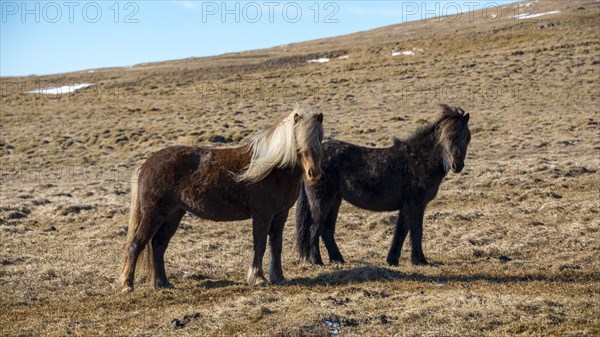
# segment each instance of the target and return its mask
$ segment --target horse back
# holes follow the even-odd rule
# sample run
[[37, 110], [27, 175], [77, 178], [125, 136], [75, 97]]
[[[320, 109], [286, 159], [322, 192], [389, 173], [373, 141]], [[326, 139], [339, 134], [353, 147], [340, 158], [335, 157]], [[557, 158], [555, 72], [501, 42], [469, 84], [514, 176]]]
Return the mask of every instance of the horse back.
[[139, 177], [140, 197], [145, 197], [151, 203], [158, 203], [169, 206], [182, 208], [203, 218], [214, 220], [231, 221], [245, 219], [251, 216], [248, 206], [248, 198], [244, 184], [237, 183], [234, 179], [234, 173], [238, 173], [248, 165], [250, 156], [246, 148], [237, 148], [215, 149], [197, 146], [171, 146], [154, 153], [142, 166]]
[[376, 211], [389, 211], [399, 209], [404, 192], [408, 188], [403, 165], [389, 148], [368, 148], [340, 141], [329, 141], [323, 144], [324, 156], [322, 167], [324, 176], [327, 181], [323, 182], [327, 190], [335, 190], [340, 193], [343, 199], [360, 208]]

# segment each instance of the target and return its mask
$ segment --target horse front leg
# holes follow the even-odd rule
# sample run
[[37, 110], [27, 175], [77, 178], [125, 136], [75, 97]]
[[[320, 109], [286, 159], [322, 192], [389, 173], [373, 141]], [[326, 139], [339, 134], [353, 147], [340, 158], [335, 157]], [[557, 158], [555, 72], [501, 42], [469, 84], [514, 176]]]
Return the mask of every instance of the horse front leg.
[[335, 199], [333, 204], [330, 209], [324, 223], [322, 238], [325, 246], [328, 252], [329, 257], [331, 262], [346, 263], [336, 243], [335, 238], [335, 228], [338, 214], [340, 206], [342, 200], [341, 196]]
[[247, 279], [247, 283], [250, 285], [264, 286], [268, 283], [264, 275], [263, 266], [263, 259], [266, 247], [267, 240], [267, 236], [270, 230], [272, 219], [273, 217], [253, 215], [253, 238], [254, 254], [252, 262], [249, 268]]
[[387, 258], [387, 263], [391, 266], [398, 266], [401, 254], [401, 250], [404, 243], [406, 237], [409, 231], [409, 227], [407, 221], [405, 221], [404, 216], [402, 210], [398, 214], [398, 219], [394, 233], [391, 246]]
[[269, 279], [272, 284], [280, 284], [285, 282], [282, 267], [282, 261], [281, 257], [283, 238], [283, 231], [285, 223], [287, 219], [289, 210], [287, 210], [275, 216], [272, 221], [269, 233], [270, 253], [271, 254], [270, 258]]
[[310, 245], [309, 251], [309, 255], [308, 260], [311, 264], [318, 265], [324, 265], [320, 252], [319, 241], [323, 230], [323, 226], [322, 222], [318, 221], [314, 221], [311, 225], [310, 230], [309, 247]]
[[427, 265], [428, 262], [424, 255], [422, 247], [423, 227], [424, 207], [416, 207], [411, 210], [408, 215], [407, 220], [409, 224], [411, 240], [412, 251], [411, 258], [413, 265]]
[[313, 188], [307, 188], [306, 190], [308, 197], [310, 209], [312, 217], [312, 221], [309, 228], [308, 247], [308, 262], [315, 265], [323, 265], [322, 257], [321, 256], [319, 242], [320, 244], [320, 238], [323, 233], [325, 220], [329, 211], [329, 202], [327, 202], [327, 196], [319, 194]]

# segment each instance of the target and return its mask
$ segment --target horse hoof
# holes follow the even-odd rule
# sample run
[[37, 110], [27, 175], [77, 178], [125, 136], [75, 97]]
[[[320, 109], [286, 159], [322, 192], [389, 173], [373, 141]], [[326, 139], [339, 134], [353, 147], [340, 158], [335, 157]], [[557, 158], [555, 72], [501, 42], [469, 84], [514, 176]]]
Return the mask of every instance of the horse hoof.
[[160, 282], [162, 283], [157, 283], [154, 288], [158, 290], [159, 289], [174, 289], [175, 287], [169, 282], [165, 283], [167, 284]]
[[249, 276], [247, 282], [249, 286], [254, 286], [263, 287], [267, 285], [269, 283], [264, 276]]
[[124, 286], [122, 289], [122, 293], [129, 293], [133, 292], [134, 288], [131, 286]]
[[307, 261], [311, 264], [319, 266], [324, 266], [324, 264], [322, 260], [320, 259], [310, 259]]
[[417, 260], [412, 260], [412, 264], [416, 266], [424, 266], [429, 265], [428, 261], [424, 259], [421, 259]]
[[400, 266], [399, 265], [399, 260], [397, 259], [389, 259], [388, 257], [387, 261], [388, 265], [394, 267]]
[[280, 277], [282, 278], [272, 278], [270, 282], [275, 285], [282, 285], [288, 282], [287, 281], [284, 277]]
[[259, 278], [254, 282], [254, 286], [259, 287], [265, 287], [267, 286], [269, 282], [264, 278]]

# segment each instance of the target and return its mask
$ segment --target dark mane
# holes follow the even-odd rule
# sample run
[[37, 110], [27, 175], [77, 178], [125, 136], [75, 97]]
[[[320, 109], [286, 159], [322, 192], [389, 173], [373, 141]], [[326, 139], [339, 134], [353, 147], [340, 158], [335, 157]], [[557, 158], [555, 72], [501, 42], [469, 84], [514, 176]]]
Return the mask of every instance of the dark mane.
[[463, 117], [465, 116], [465, 112], [461, 108], [444, 104], [440, 104], [441, 109], [442, 107], [442, 112], [441, 112], [444, 117]]
[[394, 145], [401, 145], [406, 143], [424, 138], [436, 133], [437, 137], [437, 142], [439, 143], [445, 139], [451, 138], [460, 133], [467, 127], [468, 118], [466, 118], [465, 112], [461, 108], [444, 104], [440, 104], [441, 111], [440, 115], [436, 121], [432, 123], [430, 122], [420, 127], [412, 134], [404, 139], [401, 139], [394, 137], [393, 140]]

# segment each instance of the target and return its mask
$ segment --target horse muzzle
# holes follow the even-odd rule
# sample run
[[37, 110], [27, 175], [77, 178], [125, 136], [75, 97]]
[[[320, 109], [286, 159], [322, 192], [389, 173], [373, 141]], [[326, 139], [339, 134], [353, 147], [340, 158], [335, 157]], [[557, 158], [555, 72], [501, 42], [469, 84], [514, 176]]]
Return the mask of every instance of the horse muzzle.
[[321, 177], [321, 173], [320, 170], [316, 170], [311, 168], [311, 169], [308, 170], [306, 175], [306, 179], [309, 184], [310, 185], [314, 185], [319, 181]]
[[319, 175], [318, 177], [308, 178], [306, 179], [309, 185], [314, 185], [318, 183], [320, 179]]
[[464, 166], [464, 163], [452, 163], [451, 167], [453, 172], [455, 173], [459, 173], [463, 170]]

